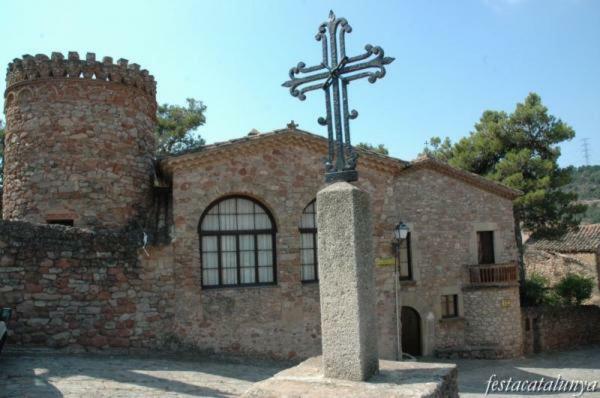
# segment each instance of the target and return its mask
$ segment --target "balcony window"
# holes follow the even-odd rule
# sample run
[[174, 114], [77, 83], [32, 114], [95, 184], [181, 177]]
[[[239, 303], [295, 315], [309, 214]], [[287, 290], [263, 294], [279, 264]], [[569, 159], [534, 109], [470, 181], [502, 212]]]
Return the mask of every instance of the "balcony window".
[[477, 231], [478, 247], [478, 264], [495, 264], [494, 245], [494, 231]]

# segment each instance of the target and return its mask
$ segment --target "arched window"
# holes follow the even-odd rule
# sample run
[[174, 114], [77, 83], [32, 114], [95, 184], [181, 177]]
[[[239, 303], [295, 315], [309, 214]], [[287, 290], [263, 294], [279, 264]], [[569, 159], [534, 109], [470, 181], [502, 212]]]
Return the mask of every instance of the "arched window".
[[318, 281], [317, 243], [316, 205], [314, 200], [310, 203], [309, 203], [303, 211], [300, 223], [301, 247], [300, 246], [301, 268], [301, 278], [303, 282]]
[[275, 241], [276, 229], [273, 217], [264, 206], [252, 199], [244, 197], [226, 197], [214, 203], [206, 209], [201, 218], [199, 228], [202, 271], [202, 287], [236, 286], [271, 284], [276, 283], [276, 256]]

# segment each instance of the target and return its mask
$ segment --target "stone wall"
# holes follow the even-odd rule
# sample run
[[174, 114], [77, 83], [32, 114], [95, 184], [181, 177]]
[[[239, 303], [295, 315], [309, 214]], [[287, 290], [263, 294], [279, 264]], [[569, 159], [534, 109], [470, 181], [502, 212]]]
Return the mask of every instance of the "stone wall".
[[78, 53], [69, 53], [68, 61], [59, 53], [53, 53], [51, 60], [42, 55], [17, 59], [9, 65], [5, 95], [6, 134], [5, 141], [3, 209], [3, 219], [18, 219], [41, 223], [51, 220], [72, 220], [76, 226], [122, 227], [141, 212], [150, 208], [152, 197], [151, 192], [154, 173], [153, 159], [155, 144], [154, 131], [156, 120], [155, 82], [147, 71], [140, 71], [139, 66], [123, 60], [114, 65], [111, 58], [105, 57], [102, 63], [95, 60], [95, 54], [88, 53], [86, 60], [79, 60]]
[[[185, 166], [173, 174], [173, 201], [175, 273], [177, 278], [176, 305], [180, 310], [175, 320], [176, 333], [189, 343], [207, 350], [284, 358], [308, 357], [318, 354], [321, 350], [319, 304], [319, 286], [315, 283], [302, 284], [300, 280], [300, 245], [299, 222], [304, 207], [314, 199], [319, 188], [323, 186], [321, 165], [313, 159], [308, 149], [283, 145], [279, 148], [265, 148], [250, 152], [241, 150], [218, 161], [191, 168]], [[254, 198], [267, 207], [274, 217], [277, 230], [277, 286], [241, 287], [203, 290], [201, 286], [198, 226], [203, 211], [214, 201], [223, 196], [233, 194], [245, 195]], [[291, 158], [295, 160], [293, 167], [285, 167]]]
[[593, 344], [600, 344], [600, 307], [593, 305], [585, 305], [583, 306], [575, 306], [554, 308], [550, 307], [526, 307], [522, 309], [524, 344], [524, 354], [555, 350], [563, 350]]
[[[320, 353], [320, 329], [318, 284], [301, 282], [299, 221], [304, 208], [324, 185], [322, 159], [326, 153], [326, 146], [312, 141], [304, 142], [283, 134], [248, 145], [240, 143], [227, 150], [185, 155], [173, 166], [166, 166], [173, 178], [174, 246], [176, 286], [175, 301], [179, 311], [174, 321], [176, 334], [192, 345], [214, 351], [259, 354], [287, 358], [311, 356]], [[465, 348], [479, 342], [471, 341], [476, 334], [470, 331], [473, 316], [465, 304], [463, 289], [468, 286], [466, 265], [476, 263], [476, 231], [482, 228], [495, 230], [497, 263], [516, 259], [511, 200], [430, 169], [423, 168], [402, 172], [363, 157], [359, 163], [359, 186], [370, 193], [374, 219], [375, 256], [379, 259], [391, 258], [392, 228], [402, 219], [411, 227], [415, 280], [402, 285], [402, 305], [414, 308], [420, 315], [423, 353], [432, 355], [437, 347]], [[198, 223], [207, 206], [221, 197], [232, 194], [249, 196], [259, 201], [272, 212], [277, 226], [277, 286], [201, 289]], [[380, 356], [394, 359], [396, 345], [393, 267], [383, 263], [375, 269]], [[521, 337], [518, 298], [510, 301], [510, 308], [502, 311], [502, 335], [498, 334], [493, 325], [475, 325], [478, 336], [494, 347], [502, 356], [517, 355]], [[493, 302], [483, 310], [486, 321], [496, 317], [501, 297], [517, 297], [517, 287], [501, 291], [493, 290], [483, 293]], [[441, 294], [458, 294], [460, 318], [449, 322], [441, 319]]]
[[10, 341], [17, 344], [28, 344], [54, 347], [119, 348], [153, 348], [170, 342], [170, 322], [175, 311], [172, 305], [173, 285], [169, 248], [151, 250], [149, 259], [140, 249], [140, 232], [96, 232], [54, 225], [38, 225], [25, 222], [0, 221], [0, 307], [12, 307], [14, 311], [9, 326]]
[[485, 354], [475, 356], [512, 357], [520, 355], [522, 351], [522, 339], [521, 330], [515, 320], [520, 318], [521, 314], [519, 291], [518, 286], [494, 287], [475, 289], [468, 289], [464, 291], [465, 312], [468, 324], [465, 339], [474, 350]]
[[[148, 256], [122, 233], [92, 232], [79, 229], [11, 222], [0, 223], [0, 269], [2, 276], [0, 303], [17, 309], [11, 325], [13, 341], [57, 346], [110, 347], [191, 347], [203, 351], [292, 359], [318, 355], [321, 349], [318, 283], [301, 283], [299, 222], [304, 208], [324, 185], [322, 160], [327, 150], [324, 140], [288, 133], [232, 145], [223, 151], [207, 149], [175, 158], [174, 165], [163, 162], [166, 174], [172, 179], [172, 242], [166, 246], [148, 249]], [[379, 351], [382, 358], [394, 358], [396, 339], [393, 266], [389, 266], [393, 228], [401, 219], [410, 226], [414, 281], [402, 282], [401, 305], [414, 308], [419, 315], [423, 354], [432, 354], [439, 348], [463, 351], [484, 343], [498, 356], [517, 355], [520, 344], [520, 311], [515, 288], [479, 290], [469, 285], [467, 266], [477, 261], [476, 230], [494, 230], [496, 263], [516, 259], [511, 199], [449, 174], [425, 167], [406, 167], [404, 162], [368, 154], [359, 162], [359, 186], [370, 194], [373, 215]], [[273, 215], [276, 226], [277, 284], [268, 286], [202, 289], [198, 224], [202, 214], [212, 202], [227, 195], [245, 195], [262, 203]], [[441, 296], [448, 294], [458, 295], [459, 317], [449, 320], [441, 318]], [[39, 193], [35, 190], [24, 196], [23, 212], [28, 217], [29, 196]], [[92, 196], [107, 204], [101, 191]], [[89, 217], [104, 205], [93, 204]]]
[[525, 252], [524, 258], [527, 275], [538, 274], [548, 279], [550, 285], [552, 286], [559, 282], [563, 277], [570, 273], [577, 274], [592, 278], [595, 282], [591, 298], [583, 304], [589, 304], [600, 305], [600, 280], [599, 275], [600, 259], [600, 253], [588, 253], [584, 252], [576, 253], [564, 253], [552, 252], [527, 248]]
[[[402, 282], [402, 304], [416, 309], [421, 315], [424, 351], [429, 354], [443, 350], [469, 352], [485, 340], [493, 355], [502, 357], [519, 355], [521, 342], [520, 329], [514, 326], [520, 321], [520, 311], [517, 285], [501, 289], [473, 288], [468, 278], [467, 266], [477, 264], [477, 230], [494, 230], [494, 247], [496, 263], [515, 261], [517, 253], [514, 232], [512, 201], [498, 196], [458, 180], [438, 171], [425, 168], [408, 168], [395, 179], [393, 194], [387, 199], [390, 207], [386, 212], [387, 221], [384, 230], [389, 230], [401, 219], [411, 227], [411, 246], [415, 282]], [[378, 283], [383, 313], [392, 314], [393, 299], [390, 295], [393, 291], [392, 268], [379, 271]], [[441, 295], [458, 295], [459, 318], [442, 319]], [[394, 317], [380, 317], [381, 329], [389, 342], [395, 333]], [[508, 309], [499, 311], [500, 300], [506, 296], [513, 298]], [[494, 329], [495, 318], [502, 314], [502, 335]], [[484, 297], [481, 307], [472, 306], [475, 297]], [[390, 239], [385, 234], [380, 238]]]

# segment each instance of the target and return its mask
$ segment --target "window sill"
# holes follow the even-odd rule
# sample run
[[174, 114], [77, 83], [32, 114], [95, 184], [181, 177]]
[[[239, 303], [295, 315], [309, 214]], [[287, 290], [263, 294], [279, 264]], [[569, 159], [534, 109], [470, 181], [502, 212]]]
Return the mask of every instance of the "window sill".
[[439, 321], [440, 323], [444, 323], [448, 322], [449, 323], [460, 322], [464, 322], [465, 320], [466, 319], [462, 316], [453, 316], [455, 317], [450, 317], [440, 318]]
[[275, 283], [262, 283], [264, 284], [244, 285], [237, 285], [215, 286], [202, 286], [201, 289], [203, 291], [217, 291], [240, 290], [252, 289], [273, 288], [278, 288], [279, 286]]
[[400, 280], [400, 286], [405, 286], [409, 287], [413, 286], [417, 286], [417, 281], [413, 280]]
[[317, 285], [319, 284], [319, 280], [308, 280], [306, 281], [301, 281], [301, 284], [304, 285], [310, 286], [313, 285]]

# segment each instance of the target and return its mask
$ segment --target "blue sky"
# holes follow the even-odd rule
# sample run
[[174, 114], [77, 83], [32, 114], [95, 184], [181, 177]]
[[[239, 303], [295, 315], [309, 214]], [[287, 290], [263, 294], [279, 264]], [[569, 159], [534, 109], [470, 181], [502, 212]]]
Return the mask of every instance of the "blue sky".
[[577, 139], [563, 145], [561, 164], [584, 164], [581, 138], [588, 137], [592, 164], [600, 164], [600, 1], [588, 0], [340, 1], [299, 0], [280, 1], [155, 1], [17, 1], [0, 0], [0, 64], [5, 65], [13, 58], [26, 54], [78, 51], [82, 57], [88, 51], [95, 52], [98, 58], [108, 55], [116, 59], [123, 57], [148, 69], [158, 80], [158, 101], [183, 105], [187, 97], [199, 98], [208, 106], [207, 123], [198, 130], [209, 143], [246, 135], [253, 127], [263, 132], [283, 127], [293, 118], [304, 129], [321, 134], [326, 132], [315, 120], [324, 113], [322, 93], [314, 92], [303, 102], [291, 97], [281, 85], [290, 67], [301, 61], [311, 64], [320, 61], [320, 45], [314, 39], [316, 28], [326, 19], [330, 8], [348, 19], [354, 30], [347, 38], [348, 54], [358, 54], [366, 43], [382, 46], [388, 55], [396, 58], [384, 79], [372, 85], [365, 81], [353, 83], [350, 89], [350, 106], [361, 114], [351, 125], [353, 142], [384, 143], [394, 156], [409, 160], [417, 156], [428, 138], [435, 135], [456, 139], [468, 134], [484, 109], [510, 110], [531, 91], [539, 93], [550, 111], [574, 127], [577, 133]]

